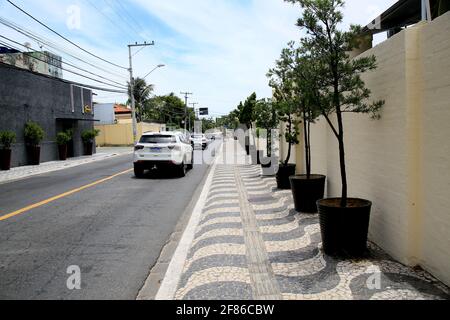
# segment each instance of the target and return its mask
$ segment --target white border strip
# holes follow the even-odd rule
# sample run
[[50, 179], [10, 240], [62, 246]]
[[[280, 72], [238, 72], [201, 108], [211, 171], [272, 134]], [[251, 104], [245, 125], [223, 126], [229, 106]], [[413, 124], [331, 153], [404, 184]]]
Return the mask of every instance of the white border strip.
[[217, 164], [219, 158], [222, 153], [223, 144], [222, 144], [215, 160], [205, 183], [199, 198], [193, 210], [192, 215], [169, 265], [161, 285], [155, 298], [155, 300], [173, 300], [180, 280], [190, 247], [194, 239], [196, 229], [200, 221], [203, 209], [206, 203], [208, 193], [210, 189]]

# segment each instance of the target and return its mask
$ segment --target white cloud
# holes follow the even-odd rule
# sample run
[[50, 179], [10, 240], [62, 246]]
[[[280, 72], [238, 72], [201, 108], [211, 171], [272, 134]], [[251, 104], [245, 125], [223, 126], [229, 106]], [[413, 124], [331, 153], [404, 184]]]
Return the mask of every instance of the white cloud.
[[[288, 41], [298, 39], [301, 33], [295, 24], [300, 14], [300, 7], [280, 0], [166, 0], [129, 0], [143, 8], [139, 14], [147, 11], [149, 24], [141, 23], [145, 29], [141, 33], [146, 39], [149, 34], [156, 42], [156, 46], [144, 50], [134, 57], [135, 74], [142, 77], [157, 64], [164, 63], [168, 66], [156, 71], [148, 78], [149, 82], [156, 84], [156, 94], [162, 94], [187, 90], [194, 92], [193, 101], [199, 102], [201, 107], [210, 107], [215, 114], [227, 113], [254, 91], [261, 97], [269, 96], [271, 92], [265, 74]], [[91, 0], [116, 22], [116, 27], [89, 4], [87, 0], [36, 1], [27, 0], [16, 1], [18, 4], [40, 17], [45, 17], [48, 24], [60, 28], [72, 39], [84, 47], [121, 65], [128, 65], [126, 44], [130, 41], [143, 41], [138, 35], [134, 35], [118, 17], [104, 7], [104, 1]], [[392, 4], [396, 0], [378, 0], [375, 6], [371, 0], [347, 0], [345, 15], [346, 24], [353, 23], [366, 24], [378, 14]], [[5, 4], [0, 4], [1, 16], [14, 18], [17, 23], [49, 36], [50, 34]], [[68, 31], [65, 25], [67, 17], [67, 7], [73, 4], [79, 5], [82, 10], [82, 30]], [[161, 30], [167, 29], [167, 33], [151, 30], [155, 22]], [[0, 27], [0, 33], [14, 35], [11, 31], [7, 31]], [[66, 73], [67, 78], [81, 80]], [[61, 42], [57, 37], [51, 35], [52, 39]], [[108, 95], [99, 93], [103, 97]]]

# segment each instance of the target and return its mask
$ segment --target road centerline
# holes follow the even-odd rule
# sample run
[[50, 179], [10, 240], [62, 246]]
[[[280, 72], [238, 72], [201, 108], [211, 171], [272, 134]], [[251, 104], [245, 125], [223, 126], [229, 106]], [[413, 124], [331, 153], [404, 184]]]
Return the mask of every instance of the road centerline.
[[134, 169], [129, 169], [124, 171], [123, 171], [105, 178], [101, 179], [80, 187], [71, 190], [49, 198], [31, 205], [22, 208], [13, 212], [0, 216], [0, 222], [22, 214], [34, 209], [50, 203], [60, 199], [82, 191], [113, 179], [117, 177], [129, 173]]

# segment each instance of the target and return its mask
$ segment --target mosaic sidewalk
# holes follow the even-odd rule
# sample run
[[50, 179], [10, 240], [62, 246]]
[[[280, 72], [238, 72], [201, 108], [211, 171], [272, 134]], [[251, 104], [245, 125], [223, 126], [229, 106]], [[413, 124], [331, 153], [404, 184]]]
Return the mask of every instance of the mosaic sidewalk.
[[361, 260], [341, 260], [329, 257], [322, 253], [318, 215], [300, 214], [294, 210], [291, 192], [278, 190], [274, 178], [261, 177], [259, 166], [247, 166], [217, 165], [206, 204], [185, 264], [175, 297], [182, 300], [225, 300], [229, 299], [244, 300], [255, 299], [316, 300], [423, 299], [449, 299], [448, 288], [423, 271], [416, 271], [392, 260], [377, 247], [370, 243], [368, 257]]

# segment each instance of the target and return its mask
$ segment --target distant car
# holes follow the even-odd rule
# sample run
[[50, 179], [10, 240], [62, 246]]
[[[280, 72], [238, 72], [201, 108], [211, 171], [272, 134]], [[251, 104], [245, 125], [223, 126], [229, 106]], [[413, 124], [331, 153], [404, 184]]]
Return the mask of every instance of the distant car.
[[214, 133], [209, 133], [206, 135], [208, 139], [213, 141], [217, 140], [222, 139], [222, 133], [220, 132], [212, 132]]
[[183, 177], [186, 175], [188, 169], [193, 169], [193, 149], [186, 136], [178, 132], [164, 132], [162, 133], [144, 133], [139, 142], [136, 144], [134, 154], [134, 173], [137, 178], [141, 178], [143, 175], [145, 170], [150, 169], [157, 168], [158, 170], [170, 167], [175, 167], [177, 171], [178, 176]]
[[192, 146], [194, 150], [197, 147], [201, 147], [203, 151], [204, 150], [208, 147], [209, 142], [205, 135], [203, 134], [192, 134], [190, 138], [191, 142], [191, 146]]

